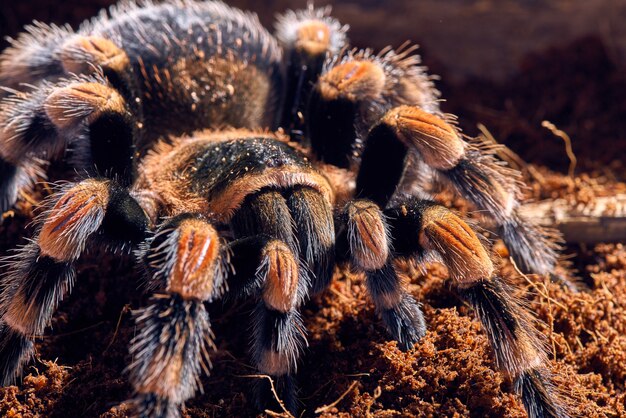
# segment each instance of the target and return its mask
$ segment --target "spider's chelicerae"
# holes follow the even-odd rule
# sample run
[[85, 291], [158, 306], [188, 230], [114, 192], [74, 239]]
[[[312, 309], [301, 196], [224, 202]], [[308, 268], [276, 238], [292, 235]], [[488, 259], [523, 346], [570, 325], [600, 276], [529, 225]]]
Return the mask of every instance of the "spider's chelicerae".
[[[41, 174], [43, 162], [64, 156], [88, 178], [64, 186], [49, 201], [33, 240], [8, 259], [0, 297], [0, 383], [11, 383], [33, 353], [33, 337], [42, 333], [61, 300], [70, 292], [75, 278], [74, 264], [88, 245], [135, 249], [153, 296], [136, 316], [137, 334], [131, 343], [132, 363], [128, 366], [138, 416], [177, 416], [184, 402], [195, 395], [213, 337], [205, 304], [219, 300], [225, 294], [253, 298], [251, 358], [260, 373], [271, 376], [286, 407], [293, 411], [298, 408], [294, 375], [307, 336], [298, 310], [311, 294], [326, 288], [338, 263], [345, 263], [365, 275], [368, 291], [391, 337], [407, 351], [427, 332], [420, 306], [402, 286], [394, 261], [399, 258], [434, 259], [445, 264], [460, 296], [474, 309], [487, 333], [499, 368], [509, 375], [531, 418], [568, 416], [549, 380], [542, 344], [527, 314], [498, 278], [488, 249], [470, 226], [450, 210], [426, 199], [434, 183], [448, 185], [492, 220], [520, 268], [545, 275], [555, 267], [556, 251], [549, 234], [518, 214], [519, 175], [494, 157], [493, 150], [461, 135], [452, 117], [439, 110], [439, 95], [411, 48], [373, 52], [346, 49], [346, 28], [329, 16], [327, 9], [289, 12], [279, 17], [274, 37], [254, 17], [220, 3], [181, 0], [158, 4], [122, 4], [77, 30], [40, 24], [29, 26], [0, 57], [1, 112], [0, 117], [0, 209], [5, 212]], [[259, 385], [254, 392], [259, 407], [271, 399], [269, 386]]]

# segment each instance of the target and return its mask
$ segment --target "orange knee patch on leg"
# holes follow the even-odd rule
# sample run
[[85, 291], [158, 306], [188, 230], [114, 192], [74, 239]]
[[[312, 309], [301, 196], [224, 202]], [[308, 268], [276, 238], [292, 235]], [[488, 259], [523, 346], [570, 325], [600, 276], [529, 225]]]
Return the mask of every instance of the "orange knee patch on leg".
[[383, 121], [398, 133], [400, 138], [407, 146], [417, 148], [426, 163], [433, 168], [445, 170], [454, 167], [464, 157], [466, 145], [455, 128], [439, 117], [412, 106], [400, 106], [392, 110], [385, 115]]
[[317, 56], [326, 53], [331, 47], [331, 30], [326, 22], [318, 20], [308, 20], [310, 21], [302, 22], [297, 30], [296, 37], [295, 46], [297, 50], [305, 53], [310, 56]]
[[287, 245], [278, 241], [273, 241], [266, 246], [262, 255], [267, 265], [267, 273], [265, 285], [263, 292], [263, 300], [268, 307], [281, 312], [288, 312], [295, 306], [297, 299], [297, 291], [299, 275], [297, 259]]
[[183, 222], [179, 228], [178, 243], [175, 262], [169, 282], [168, 291], [176, 292], [184, 298], [191, 298], [203, 300], [211, 299], [220, 284], [217, 276], [219, 272], [220, 241], [217, 232], [212, 226], [201, 220], [195, 219], [190, 219]]
[[424, 248], [436, 251], [442, 256], [453, 278], [461, 283], [468, 283], [492, 276], [494, 268], [489, 254], [476, 234], [463, 220], [446, 208], [435, 206], [425, 210], [423, 222], [424, 227], [420, 235], [420, 243]]
[[325, 100], [346, 99], [352, 101], [359, 101], [367, 98], [378, 97], [384, 89], [386, 78], [384, 71], [379, 65], [373, 62], [364, 60], [353, 60], [337, 65], [319, 79], [319, 92]]
[[382, 213], [377, 205], [369, 201], [356, 201], [351, 203], [348, 209], [349, 225], [348, 224], [350, 248], [353, 259], [358, 266], [367, 270], [375, 270], [381, 268], [387, 261], [389, 254], [389, 249], [388, 236]]
[[107, 39], [95, 36], [76, 36], [71, 38], [63, 45], [61, 55], [61, 60], [64, 70], [69, 73], [81, 74], [85, 74], [93, 72], [93, 65], [98, 65], [104, 68], [108, 68], [115, 71], [121, 71], [125, 69], [129, 66], [130, 62], [126, 53], [111, 41]]
[[66, 261], [78, 258], [83, 249], [84, 243], [76, 237], [93, 232], [99, 227], [109, 200], [108, 182], [90, 180], [81, 183], [67, 190], [50, 211], [41, 229], [38, 241], [42, 255], [46, 255], [60, 261]]
[[99, 117], [103, 112], [110, 111], [118, 113], [124, 112], [125, 108], [125, 102], [123, 98], [117, 91], [110, 87], [99, 83], [86, 82], [72, 84], [54, 91], [49, 95], [45, 101], [44, 106], [46, 113], [52, 122], [61, 129], [68, 129], [73, 127], [85, 120], [90, 123]]

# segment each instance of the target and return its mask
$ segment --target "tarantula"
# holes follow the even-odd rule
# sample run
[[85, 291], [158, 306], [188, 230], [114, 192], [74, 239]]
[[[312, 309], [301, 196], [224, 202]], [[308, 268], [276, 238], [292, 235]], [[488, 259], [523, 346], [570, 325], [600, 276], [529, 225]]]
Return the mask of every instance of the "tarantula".
[[[306, 332], [298, 310], [305, 300], [328, 285], [336, 265], [344, 262], [365, 275], [368, 291], [388, 331], [404, 351], [410, 349], [426, 332], [425, 320], [416, 299], [404, 289], [394, 263], [395, 259], [437, 260], [446, 265], [460, 296], [475, 310], [489, 338], [498, 366], [509, 375], [531, 418], [568, 416], [550, 381], [540, 338], [529, 324], [529, 316], [497, 277], [489, 251], [473, 229], [452, 211], [429, 200], [429, 184], [447, 184], [491, 218], [519, 266], [532, 273], [551, 273], [558, 255], [548, 233], [518, 214], [519, 175], [494, 157], [493, 150], [461, 135], [452, 117], [439, 110], [439, 94], [411, 48], [379, 52], [347, 49], [346, 28], [329, 15], [329, 10], [309, 8], [279, 16], [275, 38], [261, 26], [256, 17], [213, 1], [172, 0], [165, 3], [122, 3], [77, 30], [37, 23], [27, 28], [0, 57], [0, 86], [4, 86], [0, 117], [0, 210], [10, 209], [21, 192], [42, 175], [43, 162], [64, 157], [87, 177], [65, 185], [49, 199], [34, 238], [5, 261], [9, 268], [2, 280], [0, 303], [0, 383], [12, 383], [33, 353], [33, 337], [42, 334], [58, 304], [71, 291], [75, 277], [74, 264], [88, 245], [135, 249], [139, 264], [144, 265], [150, 304], [136, 313], [137, 334], [131, 342], [132, 363], [128, 368], [138, 416], [177, 416], [182, 405], [199, 389], [201, 371], [208, 372], [208, 353], [213, 337], [205, 305], [228, 295], [253, 298], [251, 358], [260, 373], [271, 375], [287, 408], [297, 410], [295, 373]], [[259, 407], [269, 401], [269, 387], [261, 383], [254, 391]]]

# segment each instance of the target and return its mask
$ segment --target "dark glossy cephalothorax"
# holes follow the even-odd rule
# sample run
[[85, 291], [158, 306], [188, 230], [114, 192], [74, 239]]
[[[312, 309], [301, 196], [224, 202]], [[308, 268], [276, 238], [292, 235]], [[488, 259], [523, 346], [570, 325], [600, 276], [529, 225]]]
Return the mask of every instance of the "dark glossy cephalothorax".
[[[491, 218], [519, 266], [534, 273], [550, 273], [556, 262], [555, 247], [545, 232], [518, 214], [519, 175], [494, 157], [493, 150], [461, 135], [451, 116], [440, 112], [437, 92], [412, 49], [374, 53], [346, 49], [346, 28], [330, 17], [327, 9], [288, 12], [279, 18], [275, 38], [254, 17], [217, 2], [178, 1], [121, 5], [74, 31], [68, 28], [37, 24], [26, 29], [0, 57], [0, 209], [5, 212], [41, 174], [44, 161], [63, 157], [88, 176], [65, 186], [50, 199], [34, 239], [6, 261], [9, 271], [3, 278], [0, 299], [0, 382], [10, 384], [33, 353], [33, 337], [43, 332], [59, 302], [73, 288], [75, 263], [87, 245], [104, 244], [111, 248], [135, 248], [153, 296], [136, 317], [138, 331], [130, 349], [134, 359], [129, 368], [138, 416], [177, 416], [182, 405], [197, 392], [201, 371], [207, 369], [212, 334], [205, 304], [220, 299], [224, 292], [254, 299], [251, 358], [260, 373], [271, 375], [287, 408], [298, 410], [294, 377], [300, 352], [307, 340], [298, 309], [310, 295], [327, 287], [337, 263], [346, 263], [366, 276], [367, 287], [386, 328], [402, 349], [410, 349], [427, 331], [418, 303], [402, 286], [394, 262], [397, 258], [434, 259], [445, 264], [461, 296], [474, 308], [490, 339], [498, 366], [509, 375], [531, 418], [567, 416], [550, 385], [540, 341], [525, 312], [496, 277], [489, 251], [473, 230], [453, 212], [429, 200], [429, 184], [446, 183]], [[259, 407], [268, 399], [269, 388], [261, 384], [254, 390]]]

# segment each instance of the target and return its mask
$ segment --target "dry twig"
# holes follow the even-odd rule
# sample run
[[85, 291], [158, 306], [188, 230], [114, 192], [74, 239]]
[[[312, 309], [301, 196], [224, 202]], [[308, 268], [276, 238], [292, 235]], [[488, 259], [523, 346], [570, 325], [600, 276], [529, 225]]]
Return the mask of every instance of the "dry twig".
[[295, 418], [286, 408], [283, 402], [278, 395], [277, 391], [276, 391], [273, 379], [268, 375], [255, 374], [257, 375], [242, 375], [237, 377], [250, 378], [264, 378], [269, 380], [271, 388], [271, 391], [279, 405], [283, 411], [283, 413], [277, 413], [273, 411], [269, 410], [264, 411], [267, 415], [279, 417]]
[[542, 121], [542, 127], [549, 129], [554, 135], [560, 137], [565, 142], [566, 152], [570, 162], [568, 173], [569, 176], [573, 181], [575, 168], [577, 164], [577, 160], [572, 148], [571, 138], [563, 131], [559, 129], [552, 123], [546, 120]]
[[357, 385], [358, 381], [354, 380], [347, 390], [338, 397], [335, 401], [330, 404], [320, 407], [315, 410], [315, 413], [318, 414], [325, 412], [330, 409], [334, 407], [353, 390], [356, 385]]

